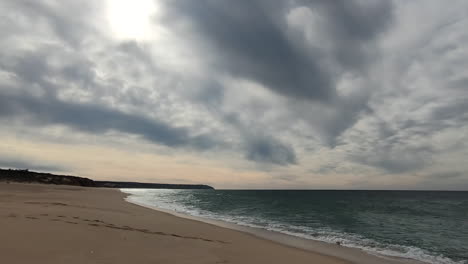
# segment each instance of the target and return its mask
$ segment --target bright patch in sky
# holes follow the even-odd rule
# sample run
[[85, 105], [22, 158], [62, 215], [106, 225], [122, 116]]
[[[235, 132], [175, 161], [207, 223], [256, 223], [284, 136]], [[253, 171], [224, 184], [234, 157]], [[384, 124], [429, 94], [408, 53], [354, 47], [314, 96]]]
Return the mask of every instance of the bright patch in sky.
[[100, 179], [131, 181], [205, 183], [219, 188], [318, 189], [415, 189], [468, 190], [468, 10], [468, 0], [452, 0], [448, 6], [444, 1], [427, 0], [266, 1], [262, 0], [90, 0], [70, 1], [48, 0], [0, 0], [0, 167], [24, 169], [47, 168], [58, 172]]
[[114, 35], [119, 38], [126, 39], [133, 39], [140, 40], [149, 38], [151, 34], [151, 17], [156, 8], [152, 0], [107, 0], [107, 19]]

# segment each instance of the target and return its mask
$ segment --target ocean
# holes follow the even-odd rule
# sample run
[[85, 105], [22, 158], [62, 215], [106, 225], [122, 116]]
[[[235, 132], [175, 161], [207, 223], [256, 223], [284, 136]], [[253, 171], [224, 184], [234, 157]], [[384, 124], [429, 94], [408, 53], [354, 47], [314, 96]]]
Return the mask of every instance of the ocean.
[[176, 190], [122, 189], [122, 191], [129, 194], [128, 201], [194, 216], [223, 221], [239, 225], [264, 229], [308, 239], [333, 243], [340, 242], [343, 246], [361, 249], [372, 254], [408, 258], [430, 263], [452, 264], [457, 263], [468, 263], [468, 192], [418, 191], [359, 191], [319, 190]]

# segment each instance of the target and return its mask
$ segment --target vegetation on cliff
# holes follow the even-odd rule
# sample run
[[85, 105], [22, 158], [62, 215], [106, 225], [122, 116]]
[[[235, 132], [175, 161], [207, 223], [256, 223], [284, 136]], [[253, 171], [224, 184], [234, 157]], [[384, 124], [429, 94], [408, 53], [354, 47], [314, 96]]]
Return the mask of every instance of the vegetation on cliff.
[[58, 175], [47, 173], [43, 173], [26, 170], [0, 169], [0, 181], [8, 182], [31, 183], [51, 184], [64, 185], [69, 185], [89, 187], [125, 188], [135, 188], [158, 189], [214, 189], [213, 187], [206, 185], [182, 184], [172, 184], [150, 183], [128, 182], [106, 181], [95, 181], [88, 178], [64, 175]]

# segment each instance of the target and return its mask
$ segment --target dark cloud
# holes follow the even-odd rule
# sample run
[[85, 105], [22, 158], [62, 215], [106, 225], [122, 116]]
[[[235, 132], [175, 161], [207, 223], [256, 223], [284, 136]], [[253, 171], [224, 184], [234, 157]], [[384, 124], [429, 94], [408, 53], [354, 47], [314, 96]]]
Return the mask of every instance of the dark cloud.
[[235, 76], [256, 80], [282, 94], [313, 99], [326, 99], [333, 95], [333, 91], [330, 87], [330, 81], [327, 76], [315, 62], [310, 60], [294, 48], [293, 44], [288, 41], [287, 37], [270, 13], [269, 6], [261, 1], [201, 1], [197, 2], [187, 1], [167, 1], [171, 12], [168, 16], [170, 20], [168, 23], [173, 23], [180, 18], [189, 20], [194, 23], [202, 39], [211, 43], [223, 57], [219, 62], [226, 71]]
[[[311, 129], [320, 134], [322, 140], [329, 146], [333, 148], [340, 144], [338, 137], [355, 123], [363, 112], [368, 111], [367, 103], [372, 93], [371, 85], [365, 82], [357, 85], [356, 92], [342, 96], [337, 90], [337, 82], [346, 74], [361, 76], [367, 74], [367, 69], [377, 59], [378, 51], [376, 41], [387, 29], [393, 20], [393, 4], [389, 1], [266, 1], [262, 0], [248, 1], [192, 1], [177, 0], [164, 2], [167, 13], [164, 21], [166, 25], [192, 41], [193, 47], [206, 57], [214, 59], [213, 68], [214, 74], [225, 74], [238, 78], [252, 80], [264, 85], [268, 89], [291, 100], [289, 108], [291, 118], [287, 122], [292, 123], [302, 119], [310, 123]], [[288, 15], [301, 8], [310, 11], [314, 17], [302, 17], [298, 28], [288, 24]], [[321, 20], [312, 26], [318, 27], [311, 37], [310, 33], [311, 21], [316, 18]], [[304, 107], [297, 108], [297, 99], [301, 99]], [[215, 91], [215, 95], [219, 94], [217, 90], [208, 88], [207, 92]], [[213, 98], [204, 93], [205, 98]], [[194, 39], [189, 38], [196, 35]]]
[[121, 131], [120, 132], [139, 135], [150, 141], [172, 147], [191, 147], [199, 150], [213, 148], [217, 145], [216, 140], [206, 135], [191, 135], [190, 131], [186, 128], [172, 126], [164, 122], [140, 116], [129, 114], [102, 106], [89, 104], [81, 104], [70, 102], [65, 102], [51, 98], [37, 98], [25, 95], [17, 96], [2, 94], [0, 98], [0, 117], [12, 119], [11, 118], [27, 117], [26, 124], [37, 125], [62, 124], [78, 130], [90, 133], [104, 133], [111, 130]]
[[456, 98], [459, 100], [452, 100], [451, 104], [440, 106], [434, 109], [431, 114], [431, 120], [438, 121], [445, 121], [449, 120], [458, 121], [454, 124], [458, 124], [461, 122], [468, 122], [468, 103], [467, 98]]
[[214, 82], [210, 82], [203, 84], [202, 88], [193, 95], [191, 99], [195, 101], [200, 103], [209, 110], [213, 112], [213, 114], [220, 114], [220, 109], [219, 109], [222, 105], [224, 98], [224, 90], [221, 84]]
[[166, 24], [177, 25], [178, 20], [187, 20], [193, 24], [201, 41], [206, 41], [213, 50], [205, 50], [209, 54], [215, 52], [219, 57], [219, 68], [234, 76], [255, 80], [278, 93], [287, 96], [312, 100], [327, 101], [336, 96], [335, 83], [337, 76], [333, 76], [343, 68], [352, 71], [363, 66], [371, 42], [385, 27], [391, 17], [392, 8], [390, 4], [373, 3], [369, 4], [358, 4], [353, 1], [309, 1], [304, 3], [304, 7], [321, 8], [326, 16], [325, 31], [329, 31], [331, 36], [316, 36], [322, 38], [331, 37], [331, 41], [326, 41], [336, 46], [336, 57], [331, 59], [340, 62], [336, 69], [328, 69], [330, 62], [326, 54], [322, 54], [321, 47], [313, 47], [303, 43], [301, 48], [288, 32], [286, 21], [287, 11], [300, 6], [285, 2], [256, 0], [256, 1], [177, 1], [167, 1], [168, 12]]
[[224, 114], [222, 118], [225, 124], [230, 126], [240, 134], [244, 144], [243, 148], [246, 153], [245, 157], [249, 160], [265, 164], [269, 164], [285, 166], [298, 163], [294, 148], [290, 145], [276, 138], [272, 134], [268, 134], [268, 130], [254, 123], [247, 124], [241, 120], [238, 114], [234, 113], [227, 113], [229, 114]]
[[62, 91], [76, 87], [77, 90], [97, 92], [100, 87], [96, 80], [95, 66], [94, 63], [76, 52], [67, 52], [63, 46], [57, 45], [40, 45], [34, 50], [25, 50], [0, 53], [0, 70], [7, 72], [14, 76], [16, 84], [12, 87], [5, 87], [5, 84], [0, 83], [5, 90], [22, 90], [31, 94], [35, 91], [45, 94], [49, 97], [54, 97]]
[[369, 60], [376, 58], [375, 50], [373, 48], [374, 41], [386, 31], [393, 19], [393, 5], [392, 1], [354, 1], [342, 0], [336, 1], [316, 0], [314, 1], [304, 1], [303, 3], [312, 8], [317, 8], [326, 16], [325, 31], [331, 34], [333, 49], [332, 56], [334, 56], [344, 68], [353, 72], [357, 69], [365, 68]]
[[270, 163], [280, 165], [288, 165], [297, 163], [297, 159], [294, 150], [291, 146], [286, 145], [275, 139], [263, 136], [264, 137], [251, 138], [247, 146], [247, 151], [246, 158], [253, 161], [264, 163]]

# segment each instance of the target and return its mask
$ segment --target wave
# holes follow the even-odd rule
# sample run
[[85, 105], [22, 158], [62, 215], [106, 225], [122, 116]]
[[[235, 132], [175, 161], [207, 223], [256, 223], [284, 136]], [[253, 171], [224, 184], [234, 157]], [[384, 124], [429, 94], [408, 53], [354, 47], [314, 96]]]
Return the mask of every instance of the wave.
[[415, 246], [406, 246], [388, 243], [382, 243], [359, 235], [333, 230], [327, 227], [315, 228], [287, 223], [278, 222], [260, 217], [254, 217], [242, 215], [228, 214], [222, 214], [215, 212], [205, 210], [183, 203], [188, 199], [193, 199], [192, 195], [188, 193], [181, 196], [175, 196], [172, 194], [179, 194], [180, 190], [161, 190], [148, 192], [146, 189], [121, 189], [121, 191], [130, 195], [127, 199], [127, 201], [171, 211], [187, 215], [220, 221], [247, 227], [258, 228], [306, 239], [324, 242], [334, 244], [338, 242], [343, 246], [362, 250], [372, 255], [411, 259], [431, 264], [467, 264], [466, 260], [456, 261], [442, 255], [437, 255], [422, 249]]

